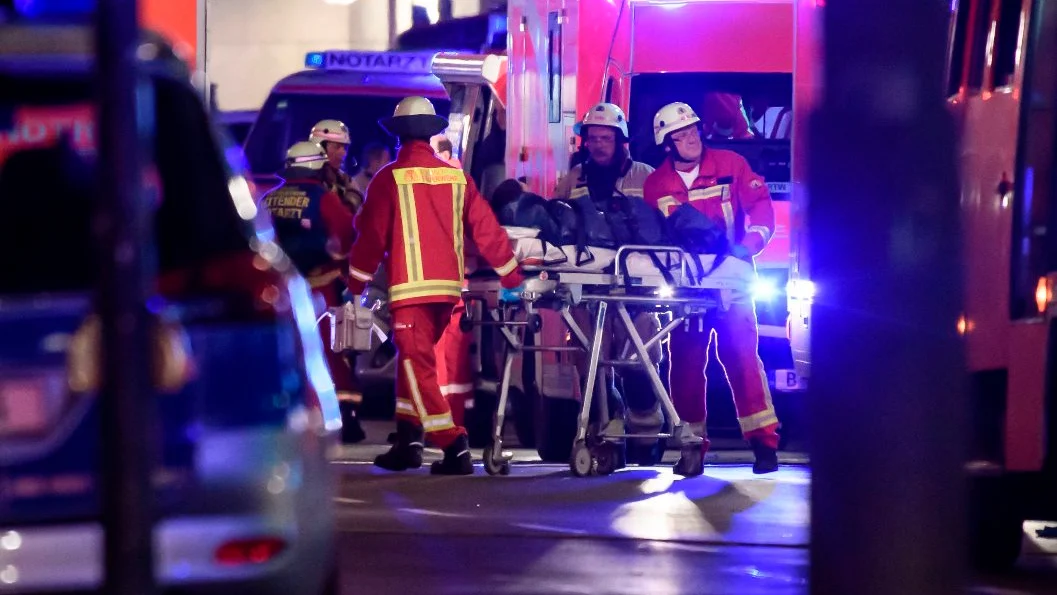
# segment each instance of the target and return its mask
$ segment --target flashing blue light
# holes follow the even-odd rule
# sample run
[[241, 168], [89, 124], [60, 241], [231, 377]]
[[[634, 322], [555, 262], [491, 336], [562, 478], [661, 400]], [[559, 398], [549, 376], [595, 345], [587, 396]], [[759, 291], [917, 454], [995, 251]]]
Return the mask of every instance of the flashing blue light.
[[90, 16], [96, 11], [96, 0], [14, 0], [15, 14], [25, 18], [56, 18]]
[[325, 53], [321, 52], [311, 52], [305, 55], [305, 66], [309, 68], [320, 68], [324, 66], [325, 58]]
[[756, 301], [770, 302], [778, 293], [778, 289], [774, 280], [764, 277], [760, 277], [751, 285], [751, 290], [753, 297]]

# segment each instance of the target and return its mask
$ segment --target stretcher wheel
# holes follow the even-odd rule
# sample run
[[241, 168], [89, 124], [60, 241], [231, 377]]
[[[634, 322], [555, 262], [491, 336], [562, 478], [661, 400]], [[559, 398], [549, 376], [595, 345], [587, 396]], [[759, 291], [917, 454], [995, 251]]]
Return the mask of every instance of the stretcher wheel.
[[473, 323], [472, 319], [468, 316], [464, 314], [464, 315], [460, 317], [459, 324], [459, 329], [464, 333], [470, 333], [473, 329]]
[[660, 439], [647, 442], [641, 439], [628, 439], [626, 445], [627, 452], [626, 457], [628, 463], [641, 466], [655, 466], [661, 463], [664, 453], [664, 448], [665, 442]]
[[484, 466], [487, 473], [492, 476], [499, 475], [506, 476], [510, 474], [511, 470], [511, 466], [509, 462], [502, 458], [496, 458], [496, 449], [491, 445], [484, 449], [482, 456]]
[[594, 449], [594, 458], [596, 462], [596, 471], [598, 475], [604, 476], [609, 475], [618, 469], [619, 465], [619, 447], [615, 444], [606, 442], [599, 445]]
[[583, 441], [577, 441], [573, 447], [570, 459], [570, 468], [574, 475], [578, 477], [587, 477], [594, 473], [597, 467], [597, 461], [588, 447]]
[[673, 470], [675, 474], [687, 477], [694, 477], [702, 475], [704, 470], [704, 448], [702, 444], [682, 446], [680, 458], [675, 465]]
[[537, 333], [541, 330], [542, 326], [542, 318], [540, 314], [536, 313], [533, 313], [528, 315], [526, 320], [527, 324], [527, 330], [532, 333]]

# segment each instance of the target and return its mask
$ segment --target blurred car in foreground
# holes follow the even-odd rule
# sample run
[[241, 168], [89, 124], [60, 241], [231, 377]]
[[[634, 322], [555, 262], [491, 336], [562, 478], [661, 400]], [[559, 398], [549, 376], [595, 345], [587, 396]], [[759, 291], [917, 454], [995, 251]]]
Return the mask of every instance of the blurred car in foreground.
[[[153, 421], [156, 577], [167, 592], [270, 593], [335, 593], [338, 583], [333, 541], [332, 478], [327, 459], [341, 426], [336, 396], [324, 360], [309, 290], [271, 239], [270, 221], [256, 209], [243, 169], [241, 150], [223, 144], [184, 68], [157, 42], [145, 42], [138, 53], [155, 115], [146, 196], [155, 204], [154, 223], [159, 289], [147, 306], [156, 320], [153, 349], [157, 415]], [[0, 247], [0, 592], [92, 591], [103, 584], [103, 527], [100, 510], [101, 476], [99, 391], [101, 350], [94, 291], [97, 267], [91, 229], [96, 177], [94, 87], [90, 30], [72, 25], [34, 31], [13, 25], [0, 28]], [[23, 53], [29, 40], [34, 53]]]

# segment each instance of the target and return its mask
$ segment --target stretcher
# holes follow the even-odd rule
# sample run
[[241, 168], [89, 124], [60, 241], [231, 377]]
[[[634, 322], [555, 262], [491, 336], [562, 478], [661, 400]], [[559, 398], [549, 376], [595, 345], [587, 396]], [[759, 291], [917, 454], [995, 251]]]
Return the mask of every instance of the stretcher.
[[[490, 270], [471, 273], [463, 297], [467, 304], [464, 330], [474, 326], [495, 326], [504, 338], [504, 356], [491, 439], [482, 456], [486, 471], [491, 475], [509, 475], [512, 453], [503, 449], [502, 437], [514, 359], [523, 352], [581, 352], [587, 354], [587, 369], [569, 466], [575, 476], [608, 475], [618, 467], [619, 444], [627, 438], [666, 439], [679, 445], [682, 454], [676, 471], [695, 476], [704, 470], [704, 442], [680, 418], [648, 352], [689, 318], [725, 311], [737, 300], [747, 299], [753, 273], [751, 264], [731, 258], [717, 260], [713, 255], [692, 255], [674, 246], [624, 246], [616, 250], [549, 246], [534, 237], [519, 237], [508, 229], [526, 280], [516, 293], [504, 295], [498, 278]], [[672, 428], [671, 433], [641, 434], [625, 432], [621, 420], [610, 420], [607, 399], [597, 399], [597, 424], [590, 422], [600, 368], [640, 367], [646, 371], [655, 396], [666, 412]], [[558, 312], [573, 345], [526, 345], [525, 333], [537, 333], [543, 324], [539, 311], [545, 309]], [[622, 324], [633, 350], [629, 357], [616, 360], [603, 359], [601, 352], [609, 311], [615, 311], [618, 323]], [[669, 313], [672, 318], [654, 336], [645, 341], [637, 330], [628, 308]], [[579, 304], [588, 304], [597, 309], [590, 337], [575, 320], [571, 310]], [[479, 318], [471, 319], [473, 311], [481, 313]], [[471, 303], [479, 303], [481, 308], [470, 308]]]

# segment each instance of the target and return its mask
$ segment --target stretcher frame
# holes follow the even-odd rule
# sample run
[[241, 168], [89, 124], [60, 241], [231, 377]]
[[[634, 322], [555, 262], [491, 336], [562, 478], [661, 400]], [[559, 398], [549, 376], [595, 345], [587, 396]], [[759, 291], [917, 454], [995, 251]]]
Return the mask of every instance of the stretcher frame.
[[[699, 475], [703, 472], [704, 442], [680, 417], [649, 353], [650, 348], [659, 343], [681, 324], [688, 324], [690, 317], [728, 310], [733, 292], [746, 290], [742, 281], [707, 277], [691, 285], [690, 263], [693, 257], [678, 247], [630, 245], [617, 249], [613, 273], [593, 272], [560, 267], [522, 266], [527, 279], [516, 303], [499, 300], [501, 287], [498, 279], [470, 279], [462, 295], [467, 304], [464, 328], [472, 326], [496, 326], [504, 338], [504, 357], [491, 439], [482, 456], [486, 471], [491, 475], [509, 475], [512, 452], [503, 450], [502, 437], [514, 359], [519, 352], [583, 352], [589, 355], [576, 431], [569, 463], [571, 471], [578, 477], [611, 474], [618, 466], [618, 443], [626, 439], [670, 439], [680, 446], [681, 456], [675, 471], [685, 475]], [[655, 396], [664, 408], [672, 427], [672, 431], [653, 434], [626, 433], [620, 420], [610, 420], [607, 399], [598, 399], [599, 431], [591, 432], [591, 414], [601, 367], [640, 367], [645, 369]], [[525, 345], [524, 332], [538, 332], [541, 325], [540, 308], [557, 310], [575, 345]], [[634, 351], [627, 359], [609, 360], [600, 357], [608, 310], [613, 307]], [[629, 275], [626, 257], [634, 253], [656, 257], [678, 255], [680, 268], [671, 275], [671, 284], [658, 269], [656, 275]], [[628, 310], [629, 305], [669, 312], [673, 318], [648, 340], [642, 339]], [[589, 338], [572, 315], [572, 307], [582, 303], [596, 304], [594, 332]], [[469, 319], [475, 310], [470, 303], [481, 302], [484, 315], [478, 320]], [[523, 309], [528, 315], [525, 321], [513, 320], [511, 314]]]

